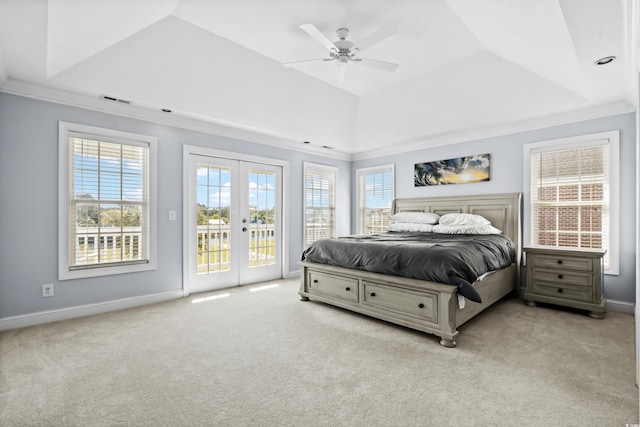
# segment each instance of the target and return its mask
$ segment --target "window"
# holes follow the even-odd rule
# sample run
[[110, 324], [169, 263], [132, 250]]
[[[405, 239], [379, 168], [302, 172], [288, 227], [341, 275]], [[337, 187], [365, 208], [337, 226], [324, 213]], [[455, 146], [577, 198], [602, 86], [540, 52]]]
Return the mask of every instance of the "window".
[[369, 234], [385, 232], [389, 225], [389, 219], [391, 212], [391, 205], [394, 198], [394, 165], [387, 165], [369, 168], [359, 169], [356, 172], [358, 187], [357, 199], [358, 221], [358, 233], [365, 234]]
[[155, 218], [155, 178], [156, 138], [64, 122], [60, 122], [59, 151], [59, 280], [156, 269]]
[[317, 164], [305, 163], [305, 187], [304, 191], [305, 209], [305, 222], [304, 242], [307, 246], [319, 238], [335, 237], [335, 194], [336, 168]]
[[525, 242], [537, 245], [573, 248], [606, 248], [605, 269], [607, 274], [618, 274], [618, 236], [619, 136], [618, 131], [525, 145], [525, 191], [529, 192], [526, 198]]

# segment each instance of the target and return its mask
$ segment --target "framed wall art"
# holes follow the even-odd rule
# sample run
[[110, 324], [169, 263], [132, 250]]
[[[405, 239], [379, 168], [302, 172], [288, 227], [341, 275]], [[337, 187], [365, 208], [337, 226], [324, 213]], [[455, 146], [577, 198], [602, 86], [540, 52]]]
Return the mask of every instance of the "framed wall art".
[[414, 171], [414, 186], [418, 187], [422, 186], [443, 185], [469, 183], [481, 182], [490, 180], [490, 154], [482, 154], [436, 161], [415, 164]]

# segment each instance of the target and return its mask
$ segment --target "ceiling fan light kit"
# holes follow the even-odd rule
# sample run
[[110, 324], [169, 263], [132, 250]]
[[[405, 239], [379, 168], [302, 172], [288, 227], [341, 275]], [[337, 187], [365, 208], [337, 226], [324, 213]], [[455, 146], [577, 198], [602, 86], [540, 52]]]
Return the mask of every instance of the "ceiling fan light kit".
[[302, 64], [314, 62], [336, 61], [338, 65], [338, 70], [337, 79], [340, 84], [343, 82], [346, 65], [350, 62], [357, 62], [370, 67], [390, 72], [396, 71], [398, 64], [389, 62], [358, 57], [358, 53], [367, 48], [374, 45], [396, 33], [396, 28], [388, 24], [382, 27], [362, 40], [358, 46], [353, 42], [347, 39], [351, 31], [344, 27], [339, 28], [336, 32], [339, 40], [332, 42], [312, 24], [304, 24], [299, 27], [310, 36], [329, 50], [329, 57], [291, 62], [283, 64], [286, 68], [295, 67]]

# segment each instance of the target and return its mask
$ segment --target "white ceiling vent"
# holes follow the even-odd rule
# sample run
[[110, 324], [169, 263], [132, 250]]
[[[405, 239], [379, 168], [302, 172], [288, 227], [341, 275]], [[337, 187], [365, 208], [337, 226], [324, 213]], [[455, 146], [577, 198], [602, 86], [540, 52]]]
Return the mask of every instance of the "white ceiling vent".
[[123, 99], [121, 99], [114, 97], [106, 95], [101, 95], [100, 98], [104, 100], [121, 103], [124, 104], [130, 104], [133, 102]]

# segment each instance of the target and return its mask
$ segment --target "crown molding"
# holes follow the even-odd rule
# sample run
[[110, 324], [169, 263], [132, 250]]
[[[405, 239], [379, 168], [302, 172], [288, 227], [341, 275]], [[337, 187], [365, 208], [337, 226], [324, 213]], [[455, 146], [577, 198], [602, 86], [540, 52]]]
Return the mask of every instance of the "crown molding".
[[530, 119], [522, 120], [500, 125], [465, 130], [417, 138], [396, 144], [392, 147], [385, 148], [352, 154], [351, 159], [355, 161], [390, 156], [430, 148], [464, 142], [496, 137], [541, 129], [622, 114], [630, 113], [635, 111], [635, 106], [623, 101], [615, 103], [603, 105]]
[[[323, 148], [305, 145], [297, 139], [283, 135], [233, 123], [225, 122], [193, 115], [181, 115], [177, 113], [167, 113], [140, 106], [117, 103], [90, 96], [37, 85], [11, 79], [6, 79], [0, 86], [0, 92], [94, 111], [142, 120], [149, 122], [226, 137], [299, 152], [336, 159], [351, 161], [351, 155], [340, 151], [333, 151]], [[0, 82], [1, 82], [2, 63], [0, 57]]]
[[[31, 84], [7, 78], [0, 86], [0, 92], [111, 114], [142, 120], [146, 121], [260, 144], [339, 160], [354, 161], [377, 158], [446, 145], [501, 136], [594, 119], [633, 112], [637, 109], [630, 102], [619, 102], [513, 122], [508, 124], [469, 129], [416, 138], [397, 143], [390, 147], [354, 153], [347, 153], [306, 145], [290, 137], [235, 124], [212, 120], [204, 117], [166, 113], [138, 106], [114, 103], [94, 97]], [[0, 57], [0, 81], [2, 81], [2, 62]]]

